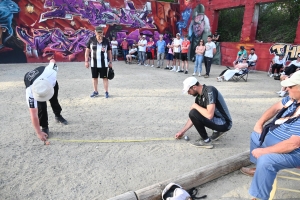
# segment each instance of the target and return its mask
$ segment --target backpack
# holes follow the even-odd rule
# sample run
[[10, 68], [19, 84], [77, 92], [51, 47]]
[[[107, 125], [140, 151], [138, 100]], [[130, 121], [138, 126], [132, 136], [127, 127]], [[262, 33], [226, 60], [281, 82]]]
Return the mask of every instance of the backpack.
[[206, 198], [206, 195], [205, 195], [201, 197], [196, 197], [197, 193], [197, 189], [195, 188], [193, 188], [188, 192], [181, 187], [180, 185], [173, 183], [169, 183], [164, 189], [162, 193], [162, 199], [165, 200], [192, 200], [197, 199]]

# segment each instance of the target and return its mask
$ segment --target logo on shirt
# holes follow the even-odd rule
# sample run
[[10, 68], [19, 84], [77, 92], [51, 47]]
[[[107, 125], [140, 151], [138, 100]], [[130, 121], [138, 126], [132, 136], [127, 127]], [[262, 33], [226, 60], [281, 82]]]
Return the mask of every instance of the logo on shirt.
[[29, 72], [28, 73], [26, 77], [28, 81], [30, 81], [34, 79], [39, 72], [38, 70], [33, 70]]
[[212, 92], [208, 92], [208, 96], [209, 104], [213, 104], [214, 103], [213, 98], [213, 93]]
[[53, 70], [57, 71], [58, 69], [57, 65], [55, 63], [53, 66]]
[[30, 108], [34, 108], [34, 98], [29, 97], [28, 102], [29, 102], [29, 106]]

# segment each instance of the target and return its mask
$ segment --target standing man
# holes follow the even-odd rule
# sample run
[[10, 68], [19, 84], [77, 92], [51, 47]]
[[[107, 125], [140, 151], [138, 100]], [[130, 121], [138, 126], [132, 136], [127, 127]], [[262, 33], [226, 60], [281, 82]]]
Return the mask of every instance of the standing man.
[[[91, 37], [86, 46], [87, 46], [85, 53], [85, 67], [88, 68], [91, 64], [91, 70], [94, 90], [90, 97], [96, 97], [99, 95], [98, 90], [98, 77], [102, 78], [103, 80], [103, 84], [105, 91], [105, 97], [107, 98], [109, 97], [108, 88], [108, 80], [107, 76], [108, 72], [108, 67], [112, 69], [112, 57], [111, 48], [107, 39], [103, 37], [103, 28], [98, 26], [97, 28], [96, 26], [95, 32], [96, 36]], [[89, 57], [90, 59], [90, 63], [89, 65]]]
[[112, 56], [114, 61], [119, 61], [117, 60], [118, 52], [118, 41], [114, 39], [116, 38], [113, 36], [112, 39], [111, 43], [112, 51]]
[[182, 40], [180, 37], [180, 33], [178, 33], [177, 32], [176, 37], [173, 42], [174, 42], [173, 46], [174, 58], [174, 65], [176, 70], [176, 63], [178, 67], [176, 72], [183, 72], [183, 70], [180, 70], [180, 57], [181, 52]]
[[[215, 87], [211, 86], [201, 85], [195, 77], [189, 77], [184, 80], [183, 85], [183, 93], [187, 93], [192, 96], [196, 97], [195, 102], [192, 106], [189, 114], [189, 118], [186, 124], [175, 136], [176, 139], [180, 139], [186, 132], [189, 129], [194, 125], [200, 135], [202, 139], [200, 139], [193, 143], [191, 143], [193, 146], [211, 149], [213, 146], [211, 140], [217, 140], [227, 131], [232, 127], [232, 120], [229, 111], [222, 95]], [[215, 130], [210, 138], [209, 138], [207, 133], [205, 127]]]
[[122, 48], [122, 50], [124, 58], [125, 63], [127, 63], [126, 59], [126, 55], [127, 55], [129, 50], [128, 49], [128, 43], [125, 37], [124, 39], [120, 45]]
[[190, 44], [190, 41], [186, 38], [188, 37], [187, 34], [184, 38], [184, 40], [182, 42], [181, 56], [182, 62], [182, 70], [183, 72], [185, 68], [185, 74], [188, 74], [188, 52]]
[[204, 56], [204, 60], [206, 71], [206, 76], [205, 74], [204, 78], [208, 78], [209, 76], [210, 71], [212, 62], [212, 59], [214, 55], [216, 52], [216, 46], [214, 42], [212, 42], [212, 37], [210, 34], [207, 38], [207, 43], [205, 45], [206, 50]]
[[219, 40], [220, 35], [218, 34], [217, 30], [216, 30], [212, 37], [212, 41], [216, 44]]
[[[297, 71], [289, 78], [281, 82], [281, 86], [287, 88], [289, 95], [285, 97], [280, 101], [271, 106], [261, 117], [256, 123], [250, 137], [250, 161], [256, 165], [256, 168], [247, 168], [245, 167], [241, 168], [241, 172], [246, 175], [253, 177], [249, 192], [253, 197], [265, 200], [269, 199], [274, 181], [278, 172], [283, 169], [296, 168], [300, 166], [300, 121], [299, 114], [300, 92], [300, 71]], [[270, 118], [273, 121], [269, 122]]]
[[166, 43], [163, 39], [163, 35], [161, 34], [159, 35], [159, 39], [156, 43], [157, 57], [157, 68], [163, 68], [165, 53]]
[[140, 62], [139, 65], [143, 65], [147, 66], [145, 64], [146, 54], [146, 50], [147, 42], [146, 37], [144, 34], [141, 39], [140, 41], [139, 39], [138, 46], [138, 53], [140, 54], [138, 54]]
[[[54, 59], [51, 59], [49, 65], [45, 67], [39, 67], [25, 74], [24, 81], [26, 88], [26, 98], [30, 113], [32, 124], [34, 128], [38, 138], [43, 141], [46, 141], [49, 134], [48, 121], [47, 105], [46, 101], [50, 101], [51, 106], [54, 113], [56, 122], [66, 125], [69, 123], [61, 116], [62, 109], [57, 99], [58, 95], [58, 91], [59, 87], [57, 81], [57, 72], [58, 68], [56, 64]], [[42, 129], [39, 129], [41, 125]]]

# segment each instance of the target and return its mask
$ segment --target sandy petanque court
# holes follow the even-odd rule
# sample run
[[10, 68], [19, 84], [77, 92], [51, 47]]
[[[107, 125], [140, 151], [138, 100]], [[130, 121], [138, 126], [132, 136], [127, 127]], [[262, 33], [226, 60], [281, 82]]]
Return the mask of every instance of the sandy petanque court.
[[[134, 65], [127, 65], [122, 61], [112, 63], [115, 70], [115, 78], [109, 82], [110, 98], [105, 99], [101, 80], [99, 85], [101, 97], [91, 99], [89, 96], [93, 89], [90, 71], [85, 68], [83, 63], [58, 63], [59, 100], [63, 109], [62, 114], [68, 121], [69, 125], [56, 124], [51, 108], [48, 103], [50, 138], [51, 145], [47, 146], [36, 137], [30, 121], [29, 113], [25, 100], [25, 88], [23, 80], [26, 72], [44, 64], [9, 64], [0, 66], [0, 125], [1, 129], [0, 162], [0, 199], [106, 199], [130, 191], [134, 191], [171, 178], [242, 152], [249, 150], [249, 136], [256, 121], [267, 108], [280, 99], [275, 92], [280, 89], [279, 82], [267, 77], [265, 72], [249, 73], [248, 82], [217, 82], [216, 77], [225, 67], [213, 65], [210, 78], [197, 77], [200, 83], [215, 86], [223, 95], [233, 118], [233, 128], [221, 139], [215, 143], [214, 149], [204, 149], [193, 147], [184, 140], [177, 140], [173, 139], [177, 131], [183, 127], [188, 118], [188, 111], [195, 98], [188, 95], [182, 95], [182, 83], [184, 79], [192, 74], [193, 66], [191, 61], [189, 75], [149, 67]], [[199, 193], [208, 195], [207, 199], [249, 199], [248, 189], [251, 180], [237, 171], [199, 187]], [[193, 127], [187, 134], [192, 141], [200, 137]], [[288, 193], [278, 193], [281, 198]]]

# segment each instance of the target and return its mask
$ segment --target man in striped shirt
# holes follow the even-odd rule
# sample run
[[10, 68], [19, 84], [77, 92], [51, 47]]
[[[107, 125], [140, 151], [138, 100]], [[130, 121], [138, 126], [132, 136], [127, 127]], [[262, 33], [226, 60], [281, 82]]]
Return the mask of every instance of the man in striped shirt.
[[106, 38], [103, 37], [103, 28], [101, 27], [96, 27], [95, 30], [95, 36], [91, 37], [86, 46], [85, 57], [85, 67], [88, 68], [91, 64], [91, 71], [93, 80], [93, 84], [94, 90], [90, 97], [96, 97], [99, 95], [98, 88], [98, 77], [102, 78], [105, 91], [105, 97], [107, 98], [109, 97], [108, 88], [108, 77], [107, 79], [108, 71], [108, 67], [112, 69], [112, 57], [111, 48], [109, 42]]
[[[278, 171], [283, 169], [300, 167], [300, 121], [299, 117], [300, 113], [300, 71], [295, 73], [288, 79], [281, 82], [282, 86], [287, 88], [289, 95], [278, 102], [268, 109], [257, 122], [251, 135], [250, 144], [250, 161], [256, 164], [256, 168], [242, 168], [241, 172], [249, 176], [254, 176], [249, 191], [252, 196], [263, 200], [268, 200], [271, 192], [273, 183]], [[260, 137], [266, 133], [267, 133], [262, 144], [260, 144]], [[271, 123], [265, 125], [266, 122], [274, 117]], [[269, 130], [265, 128], [269, 126]]]

